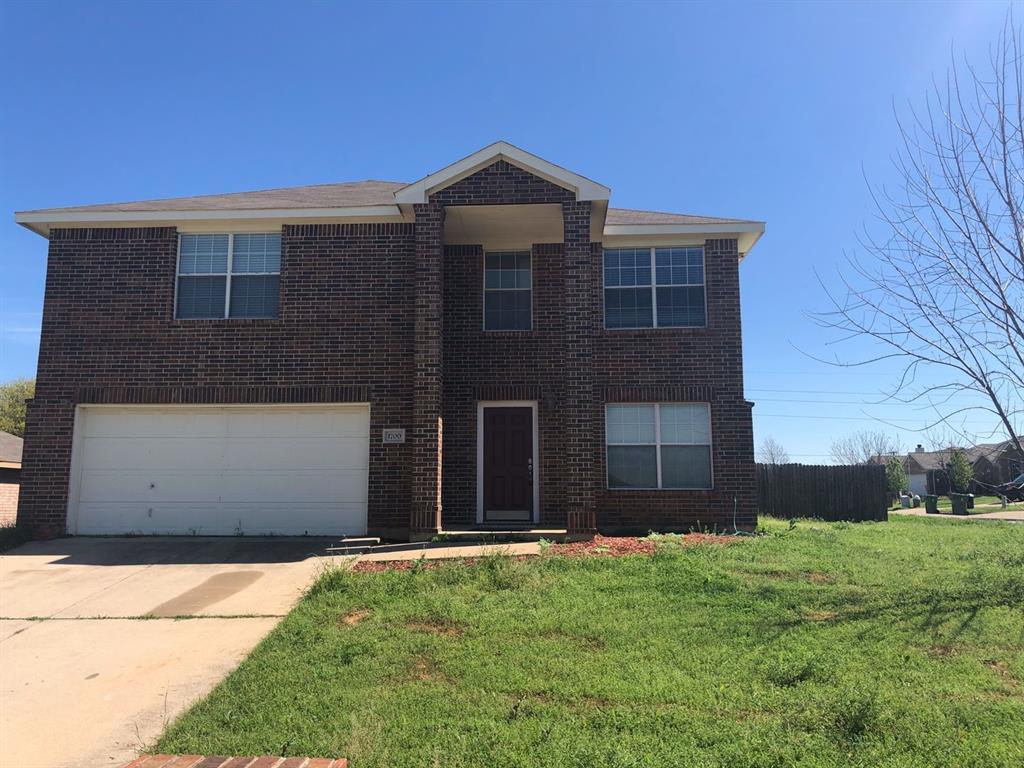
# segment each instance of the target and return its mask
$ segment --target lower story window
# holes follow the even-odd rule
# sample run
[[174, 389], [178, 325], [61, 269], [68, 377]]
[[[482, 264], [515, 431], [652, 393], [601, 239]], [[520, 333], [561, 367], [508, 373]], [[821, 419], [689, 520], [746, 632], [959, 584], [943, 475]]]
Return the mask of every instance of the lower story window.
[[610, 404], [606, 406], [606, 433], [608, 488], [661, 489], [708, 489], [712, 487], [710, 423], [710, 406], [705, 403], [646, 403], [642, 404]]

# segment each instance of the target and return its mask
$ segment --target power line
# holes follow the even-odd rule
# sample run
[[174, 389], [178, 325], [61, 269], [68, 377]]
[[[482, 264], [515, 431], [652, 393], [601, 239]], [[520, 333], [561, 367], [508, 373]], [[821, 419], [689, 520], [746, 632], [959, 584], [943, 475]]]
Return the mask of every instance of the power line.
[[[895, 419], [864, 416], [860, 417], [846, 416], [791, 414], [779, 414], [759, 413], [755, 411], [754, 414], [757, 417], [765, 417], [795, 419], [845, 420], [854, 420], [880, 422], [899, 422], [919, 424], [923, 419]], [[972, 426], [981, 426], [983, 425], [972, 422]], [[962, 426], [968, 426], [965, 422]], [[983, 426], [991, 426], [991, 424], [987, 424]]]

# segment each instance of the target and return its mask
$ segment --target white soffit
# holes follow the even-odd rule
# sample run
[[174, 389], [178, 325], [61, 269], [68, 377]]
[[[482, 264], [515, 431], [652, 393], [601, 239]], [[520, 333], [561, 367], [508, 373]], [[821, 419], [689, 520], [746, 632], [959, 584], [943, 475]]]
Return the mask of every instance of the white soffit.
[[343, 219], [371, 221], [403, 221], [403, 214], [398, 205], [373, 205], [340, 208], [277, 209], [166, 211], [91, 211], [21, 212], [15, 214], [15, 222], [46, 237], [52, 228], [72, 228], [100, 224], [111, 227], [140, 226], [177, 226], [183, 230], [194, 224], [200, 226], [210, 223], [237, 226], [240, 222], [254, 221], [265, 227], [272, 223], [310, 223]]
[[503, 159], [552, 183], [575, 192], [578, 200], [609, 200], [610, 189], [587, 178], [574, 173], [503, 141], [499, 141], [472, 154], [445, 168], [399, 190], [395, 194], [396, 201], [401, 204], [426, 203], [429, 194], [459, 181], [497, 161]]
[[686, 240], [695, 237], [737, 238], [738, 250], [742, 257], [751, 250], [766, 230], [764, 222], [736, 222], [732, 223], [698, 224], [616, 224], [605, 225], [603, 232], [603, 241], [605, 245], [624, 246], [631, 244], [643, 245], [672, 244], [675, 239]]

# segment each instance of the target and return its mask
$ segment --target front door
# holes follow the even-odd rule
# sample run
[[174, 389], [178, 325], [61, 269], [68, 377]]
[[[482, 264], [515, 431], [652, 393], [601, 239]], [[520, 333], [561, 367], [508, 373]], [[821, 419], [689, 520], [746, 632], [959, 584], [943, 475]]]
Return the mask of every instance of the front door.
[[532, 523], [534, 510], [534, 459], [533, 408], [529, 406], [484, 406], [482, 436], [482, 520], [487, 524], [510, 522]]

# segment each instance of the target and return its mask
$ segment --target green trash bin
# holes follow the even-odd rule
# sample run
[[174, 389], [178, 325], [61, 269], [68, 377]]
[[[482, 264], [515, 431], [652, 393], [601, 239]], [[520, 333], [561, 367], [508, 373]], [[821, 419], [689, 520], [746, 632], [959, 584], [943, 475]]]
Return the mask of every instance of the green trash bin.
[[968, 513], [968, 494], [954, 493], [950, 493], [949, 495], [951, 502], [953, 514], [966, 516]]
[[923, 497], [926, 514], [939, 514], [937, 504], [939, 496], [931, 494], [925, 494]]

